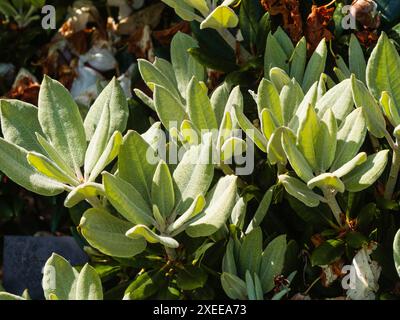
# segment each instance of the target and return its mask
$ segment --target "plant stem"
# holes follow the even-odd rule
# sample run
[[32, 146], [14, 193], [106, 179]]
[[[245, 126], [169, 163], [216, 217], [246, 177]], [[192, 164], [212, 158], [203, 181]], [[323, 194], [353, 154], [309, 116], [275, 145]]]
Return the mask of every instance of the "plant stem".
[[399, 173], [400, 167], [400, 152], [397, 147], [397, 149], [393, 150], [393, 154], [391, 167], [388, 180], [387, 181], [384, 194], [384, 198], [388, 200], [391, 200], [393, 195], [394, 190], [396, 185]]
[[171, 261], [175, 261], [176, 259], [177, 253], [176, 255], [176, 250], [172, 248], [166, 247], [165, 245], [165, 250], [168, 257], [168, 260]]
[[342, 227], [342, 223], [341, 218], [342, 211], [335, 197], [335, 192], [329, 189], [324, 189], [323, 191], [326, 202], [330, 208], [338, 224], [338, 225]]
[[393, 194], [396, 185], [399, 173], [400, 167], [400, 150], [397, 139], [396, 138], [396, 142], [394, 141], [392, 137], [386, 129], [385, 132], [385, 137], [386, 139], [393, 151], [393, 154], [391, 167], [388, 179], [385, 187], [384, 198], [391, 201]]
[[94, 208], [101, 208], [103, 207], [101, 201], [96, 197], [90, 197], [92, 198], [87, 198], [86, 201]]
[[277, 165], [277, 169], [278, 175], [285, 174], [287, 171], [286, 165], [284, 165], [280, 162], [278, 162]]
[[[219, 34], [236, 53], [236, 48], [237, 42], [235, 37], [226, 29], [218, 29], [218, 32]], [[252, 56], [241, 44], [239, 48], [240, 52], [239, 51], [240, 56], [239, 57], [241, 61], [247, 61], [251, 59]]]

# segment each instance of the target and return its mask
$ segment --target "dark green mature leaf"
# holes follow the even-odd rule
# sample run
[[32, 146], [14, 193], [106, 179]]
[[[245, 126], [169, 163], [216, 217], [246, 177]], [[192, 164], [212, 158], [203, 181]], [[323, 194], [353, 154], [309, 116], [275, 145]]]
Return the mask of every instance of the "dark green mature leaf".
[[188, 53], [197, 61], [203, 66], [214, 70], [223, 72], [228, 73], [232, 72], [238, 69], [238, 67], [234, 61], [229, 60], [225, 60], [219, 57], [211, 56], [209, 52], [201, 48], [195, 47], [188, 49]]
[[177, 286], [183, 290], [194, 290], [198, 288], [202, 288], [205, 284], [207, 280], [208, 276], [206, 272], [202, 269], [194, 266], [188, 265], [178, 271], [176, 275]]
[[137, 276], [135, 279], [128, 287], [125, 291], [124, 298], [126, 300], [143, 300], [150, 297], [156, 293], [160, 287], [160, 284], [163, 282], [164, 274], [161, 270], [157, 272], [145, 272]]
[[263, 10], [259, 1], [247, 0], [242, 0], [239, 13], [239, 21], [240, 29], [242, 33], [244, 39], [247, 45], [251, 48], [256, 44], [258, 30], [259, 26], [259, 22], [263, 14]]
[[256, 228], [249, 233], [249, 234], [245, 236], [242, 245], [240, 249], [239, 264], [239, 273], [243, 279], [247, 271], [251, 271], [251, 274], [258, 273], [260, 267], [262, 250], [262, 232], [260, 228]]
[[332, 239], [325, 242], [318, 247], [314, 250], [311, 256], [311, 262], [313, 266], [321, 266], [330, 264], [340, 257], [344, 252], [344, 240], [339, 240]]

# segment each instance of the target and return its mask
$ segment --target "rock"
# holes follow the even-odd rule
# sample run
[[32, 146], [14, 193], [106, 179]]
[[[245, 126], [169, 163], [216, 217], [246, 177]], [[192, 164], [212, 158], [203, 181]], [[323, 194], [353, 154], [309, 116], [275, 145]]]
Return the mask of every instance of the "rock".
[[73, 265], [83, 265], [88, 261], [88, 257], [75, 241], [73, 237], [57, 237], [49, 236], [43, 237], [21, 236], [5, 236], [4, 241], [3, 278], [3, 285], [6, 291], [13, 294], [21, 295], [26, 288], [32, 299], [44, 299], [41, 283], [43, 266], [52, 253], [56, 253], [62, 256], [66, 259]]

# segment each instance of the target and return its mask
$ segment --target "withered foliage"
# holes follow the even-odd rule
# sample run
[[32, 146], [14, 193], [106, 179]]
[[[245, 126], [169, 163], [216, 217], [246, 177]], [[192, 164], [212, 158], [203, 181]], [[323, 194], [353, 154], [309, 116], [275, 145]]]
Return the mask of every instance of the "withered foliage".
[[32, 104], [37, 105], [38, 97], [40, 86], [37, 82], [36, 82], [30, 77], [26, 76], [21, 78], [16, 82], [11, 90], [6, 95], [8, 98], [21, 100]]
[[281, 15], [282, 19], [283, 29], [287, 32], [294, 43], [298, 42], [304, 34], [306, 36], [309, 51], [313, 51], [321, 40], [325, 37], [327, 41], [331, 40], [333, 36], [332, 32], [328, 29], [333, 20], [334, 7], [330, 7], [334, 2], [321, 6], [314, 5], [311, 7], [311, 11], [308, 16], [304, 25], [300, 9], [300, 0], [261, 0], [261, 3], [265, 10], [269, 12], [273, 16]]
[[331, 3], [321, 6], [312, 5], [311, 12], [307, 18], [305, 34], [307, 40], [309, 52], [313, 52], [323, 38], [327, 41], [333, 40], [333, 36], [332, 32], [328, 28], [333, 20], [333, 15], [336, 7], [330, 7]]
[[291, 38], [294, 42], [298, 42], [301, 38], [303, 34], [303, 24], [299, 6], [300, 5], [298, 0], [261, 0], [261, 3], [265, 10], [269, 12], [273, 16], [277, 15], [281, 15], [283, 20], [283, 27], [285, 31], [289, 34]]

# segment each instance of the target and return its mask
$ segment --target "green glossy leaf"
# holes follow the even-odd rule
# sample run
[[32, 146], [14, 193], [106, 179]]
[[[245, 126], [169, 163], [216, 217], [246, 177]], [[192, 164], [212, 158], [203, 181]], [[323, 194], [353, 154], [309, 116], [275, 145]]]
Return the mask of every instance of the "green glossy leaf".
[[271, 203], [275, 188], [275, 186], [270, 187], [264, 195], [253, 217], [248, 225], [248, 226], [245, 233], [248, 234], [253, 230], [259, 226], [262, 222], [268, 211]]
[[283, 270], [287, 246], [286, 239], [286, 235], [280, 235], [274, 239], [270, 242], [262, 253], [260, 269], [259, 274], [264, 294], [270, 291], [275, 287], [274, 281], [275, 277], [281, 274]]
[[240, 274], [243, 278], [248, 270], [252, 274], [258, 272], [260, 267], [262, 250], [262, 232], [260, 228], [255, 228], [244, 237], [240, 250], [239, 258], [238, 263], [238, 270]]
[[338, 240], [332, 239], [323, 243], [314, 250], [311, 256], [311, 262], [313, 266], [321, 266], [328, 265], [340, 258], [344, 251], [344, 240]]
[[177, 271], [176, 278], [176, 282], [178, 287], [182, 290], [193, 290], [204, 287], [207, 281], [208, 275], [203, 269], [189, 265], [184, 267], [184, 268]]
[[225, 272], [223, 272], [221, 276], [221, 281], [222, 287], [229, 298], [236, 300], [245, 300], [247, 297], [247, 292], [246, 283], [241, 279], [235, 275]]
[[164, 273], [161, 270], [157, 272], [145, 272], [138, 274], [134, 280], [128, 287], [125, 291], [123, 299], [126, 300], [143, 300], [148, 298], [155, 294], [160, 288], [162, 281], [164, 277]]
[[237, 270], [235, 258], [234, 253], [234, 242], [232, 238], [230, 238], [227, 244], [226, 250], [222, 261], [222, 272], [224, 272], [232, 274], [236, 276], [237, 274]]

